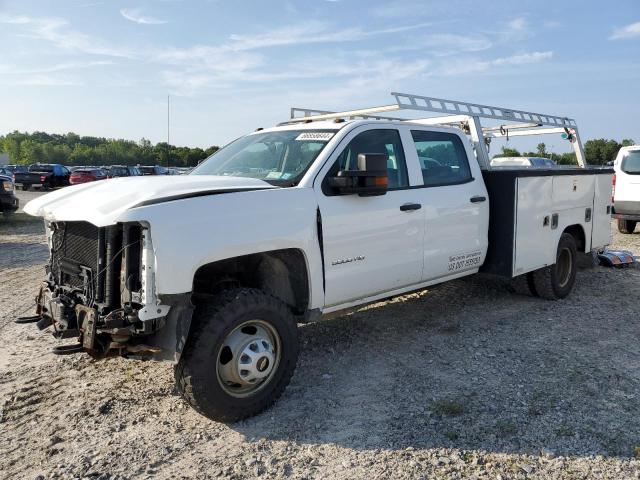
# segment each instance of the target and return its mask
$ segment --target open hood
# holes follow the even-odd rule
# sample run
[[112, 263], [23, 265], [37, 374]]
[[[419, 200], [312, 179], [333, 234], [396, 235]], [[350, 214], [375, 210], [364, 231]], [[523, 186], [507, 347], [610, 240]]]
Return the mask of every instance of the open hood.
[[100, 227], [117, 223], [119, 215], [132, 208], [151, 204], [184, 199], [199, 196], [264, 189], [278, 188], [262, 180], [249, 178], [218, 176], [186, 175], [184, 176], [148, 176], [107, 179], [63, 188], [30, 201], [24, 207], [24, 211], [30, 215], [43, 217], [50, 221], [86, 221]]

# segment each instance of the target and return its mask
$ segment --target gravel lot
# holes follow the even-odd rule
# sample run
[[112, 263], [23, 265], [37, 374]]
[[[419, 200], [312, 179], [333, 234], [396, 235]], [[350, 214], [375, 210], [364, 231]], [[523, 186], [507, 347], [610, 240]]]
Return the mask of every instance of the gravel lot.
[[[41, 223], [18, 213], [12, 221], [0, 223], [0, 470], [3, 478], [382, 478], [640, 478], [640, 402], [640, 329], [637, 300], [640, 295], [640, 269], [589, 268], [580, 270], [575, 292], [565, 301], [549, 302], [512, 293], [503, 282], [478, 276], [368, 307], [351, 315], [301, 327], [303, 347], [296, 374], [281, 400], [264, 414], [235, 425], [213, 423], [193, 411], [174, 393], [172, 365], [119, 359], [96, 362], [85, 356], [55, 357], [49, 352], [57, 342], [31, 325], [19, 326], [10, 321], [27, 308], [36, 291], [47, 253]], [[614, 246], [640, 252], [640, 233], [624, 236], [614, 233]]]

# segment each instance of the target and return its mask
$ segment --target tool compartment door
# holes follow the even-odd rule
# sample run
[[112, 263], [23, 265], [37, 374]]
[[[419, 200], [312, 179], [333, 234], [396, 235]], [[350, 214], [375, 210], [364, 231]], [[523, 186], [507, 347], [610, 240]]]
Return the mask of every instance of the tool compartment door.
[[555, 263], [557, 244], [554, 240], [554, 236], [551, 227], [553, 204], [553, 176], [541, 176], [539, 177], [521, 177], [516, 179], [516, 226], [513, 275], [517, 276]]
[[599, 174], [595, 176], [595, 192], [593, 204], [593, 221], [591, 245], [593, 249], [600, 249], [610, 244], [611, 240], [611, 207], [612, 185], [612, 175], [610, 174]]

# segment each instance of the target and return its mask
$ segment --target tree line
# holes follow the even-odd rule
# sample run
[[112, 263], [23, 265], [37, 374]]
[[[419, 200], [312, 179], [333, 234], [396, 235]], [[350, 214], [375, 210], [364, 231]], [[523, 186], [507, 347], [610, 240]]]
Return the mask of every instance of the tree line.
[[[592, 165], [604, 165], [615, 160], [617, 154], [621, 147], [634, 145], [634, 140], [630, 139], [623, 139], [620, 143], [615, 140], [609, 139], [593, 139], [585, 142], [584, 149], [587, 164]], [[552, 159], [559, 165], [577, 165], [576, 157], [574, 152], [558, 154], [546, 151], [546, 143], [538, 143], [536, 152], [525, 152], [521, 153], [516, 149], [503, 146], [500, 153], [494, 157], [540, 157]]]
[[55, 163], [73, 166], [93, 165], [159, 165], [175, 167], [193, 167], [220, 148], [216, 145], [205, 149], [199, 148], [179, 147], [162, 142], [152, 145], [150, 141], [144, 138], [137, 142], [121, 139], [87, 136], [80, 136], [74, 133], [60, 134], [50, 134], [43, 132], [24, 133], [16, 131], [0, 137], [0, 152], [7, 153], [11, 164]]
[[[159, 165], [177, 167], [192, 167], [218, 150], [219, 146], [212, 146], [204, 150], [200, 148], [179, 147], [162, 142], [152, 145], [150, 141], [144, 138], [137, 142], [129, 140], [87, 136], [80, 136], [74, 133], [60, 134], [50, 134], [43, 132], [24, 133], [16, 131], [0, 137], [0, 152], [8, 153], [11, 164], [58, 163], [71, 166], [94, 165]], [[634, 141], [626, 138], [620, 142], [610, 139], [592, 139], [584, 144], [585, 155], [588, 164], [603, 165], [613, 160], [622, 146], [634, 145]], [[560, 154], [549, 152], [545, 143], [539, 143], [536, 152], [519, 152], [516, 148], [504, 147], [497, 157], [515, 157], [520, 156], [549, 158], [561, 165], [571, 165], [577, 163], [574, 152]]]

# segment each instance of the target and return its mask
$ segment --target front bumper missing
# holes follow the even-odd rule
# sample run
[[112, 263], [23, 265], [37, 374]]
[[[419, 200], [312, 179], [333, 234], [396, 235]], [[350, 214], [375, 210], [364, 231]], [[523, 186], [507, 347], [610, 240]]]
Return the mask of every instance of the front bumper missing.
[[78, 353], [87, 353], [94, 358], [103, 358], [116, 356], [152, 358], [158, 360], [178, 361], [187, 341], [194, 306], [191, 301], [191, 293], [161, 296], [162, 303], [154, 306], [148, 305], [130, 314], [133, 325], [114, 326], [109, 324], [111, 314], [101, 315], [97, 309], [78, 304], [72, 308], [65, 305], [61, 298], [55, 296], [45, 281], [36, 300], [36, 316], [17, 318], [16, 323], [36, 323], [40, 330], [51, 328], [55, 337], [61, 339], [77, 338], [78, 343], [58, 346], [53, 349], [53, 353], [59, 355], [68, 355]]

